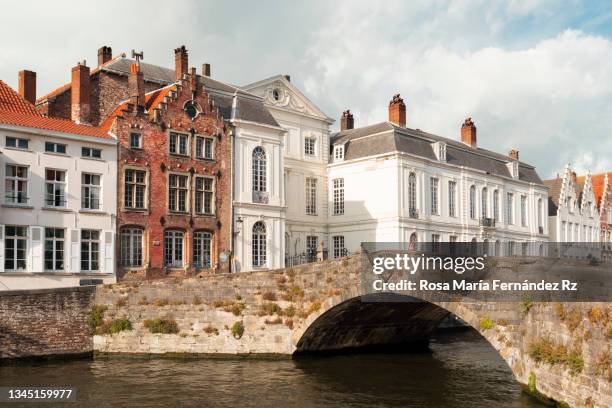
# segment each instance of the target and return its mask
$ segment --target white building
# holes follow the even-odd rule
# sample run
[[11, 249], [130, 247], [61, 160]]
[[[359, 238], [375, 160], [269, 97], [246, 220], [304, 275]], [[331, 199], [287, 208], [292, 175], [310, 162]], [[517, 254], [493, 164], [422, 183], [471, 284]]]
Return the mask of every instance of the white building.
[[0, 80], [0, 136], [1, 152], [0, 179], [4, 193], [0, 215], [0, 290], [28, 289], [75, 286], [94, 283], [109, 283], [115, 281], [115, 238], [117, 146], [114, 139], [97, 128], [76, 124], [70, 121], [42, 117], [33, 106]]
[[592, 179], [589, 172], [580, 182], [568, 163], [565, 168], [562, 176], [543, 182], [550, 188], [549, 209], [550, 238], [552, 242], [579, 243], [600, 242], [600, 214], [596, 197], [593, 190]]
[[331, 157], [328, 170], [330, 203], [329, 224], [331, 255], [335, 257], [358, 250], [362, 242], [486, 242], [495, 254], [520, 254], [528, 250], [527, 242], [548, 242], [547, 203], [548, 189], [542, 182], [533, 167], [518, 160], [518, 151], [512, 151], [508, 157], [477, 147], [476, 128], [471, 119], [467, 119], [461, 128], [461, 142], [405, 127], [405, 105], [397, 94], [389, 104], [389, 121], [352, 130], [352, 116], [346, 111], [342, 121], [342, 130], [331, 138]]

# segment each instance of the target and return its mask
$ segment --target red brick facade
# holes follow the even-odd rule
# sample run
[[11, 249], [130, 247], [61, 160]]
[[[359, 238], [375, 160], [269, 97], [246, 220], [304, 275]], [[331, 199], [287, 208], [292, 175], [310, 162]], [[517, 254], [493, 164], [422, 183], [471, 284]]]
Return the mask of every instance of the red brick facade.
[[[131, 103], [122, 104], [104, 123], [119, 139], [117, 241], [118, 277], [142, 276], [155, 277], [177, 274], [181, 275], [223, 271], [229, 266], [219, 262], [219, 256], [223, 251], [229, 254], [231, 242], [231, 139], [226, 132], [223, 121], [205, 91], [196, 79], [195, 69], [178, 83], [147, 94], [145, 98], [145, 106], [138, 109]], [[126, 170], [145, 171], [146, 190], [143, 209], [130, 209], [126, 201]], [[196, 181], [198, 177], [212, 179], [214, 194], [212, 215], [204, 215], [196, 211]], [[194, 235], [198, 231], [212, 234], [211, 268], [195, 267], [194, 262]], [[178, 231], [182, 236], [182, 262], [178, 265], [166, 266], [164, 234], [168, 231]], [[142, 229], [142, 266], [129, 266], [131, 255], [126, 258], [128, 238], [123, 234], [129, 228]], [[169, 178], [174, 176], [187, 181], [186, 211], [171, 210]], [[196, 159], [196, 137], [206, 137], [213, 142], [213, 159]], [[170, 153], [170, 132], [176, 132], [186, 136], [187, 155]], [[141, 148], [130, 147], [130, 138], [132, 133], [141, 135]], [[193, 119], [186, 113], [185, 105], [194, 103], [199, 113]]]

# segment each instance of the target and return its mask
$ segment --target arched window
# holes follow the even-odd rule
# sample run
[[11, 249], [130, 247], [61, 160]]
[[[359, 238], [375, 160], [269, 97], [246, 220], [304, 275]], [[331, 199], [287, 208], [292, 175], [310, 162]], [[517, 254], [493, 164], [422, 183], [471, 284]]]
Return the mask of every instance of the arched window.
[[258, 268], [266, 266], [266, 228], [264, 222], [259, 221], [254, 224], [252, 231], [252, 259], [253, 267]]
[[167, 230], [164, 235], [165, 261], [165, 266], [172, 268], [179, 268], [183, 267], [183, 250], [184, 234], [182, 231], [174, 230]]
[[409, 239], [409, 250], [416, 250], [416, 246], [418, 241], [417, 235], [416, 233], [412, 233]]
[[258, 192], [263, 192], [267, 191], [266, 170], [266, 155], [264, 149], [260, 147], [256, 147], [253, 151], [252, 156], [252, 161], [253, 191]]
[[469, 200], [470, 210], [470, 218], [475, 220], [476, 216], [476, 189], [474, 185], [473, 184], [470, 188], [470, 196]]
[[139, 267], [143, 266], [143, 229], [139, 228], [123, 228], [120, 235], [121, 249], [121, 265], [125, 267]]
[[488, 217], [488, 190], [486, 187], [482, 189], [481, 196], [481, 211], [482, 217], [483, 219]]
[[495, 221], [497, 221], [500, 219], [499, 214], [499, 192], [498, 190], [494, 190], [493, 195], [493, 212], [492, 216]]
[[412, 216], [416, 215], [416, 177], [415, 173], [411, 172], [408, 179], [408, 197], [409, 211], [409, 215]]

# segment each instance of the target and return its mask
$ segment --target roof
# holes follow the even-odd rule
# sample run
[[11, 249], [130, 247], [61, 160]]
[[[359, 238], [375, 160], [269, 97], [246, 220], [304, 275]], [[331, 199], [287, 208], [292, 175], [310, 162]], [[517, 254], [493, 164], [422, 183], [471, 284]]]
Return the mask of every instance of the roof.
[[[612, 180], [612, 172], [605, 172], [597, 174], [591, 176], [592, 183], [592, 187], [596, 200], [597, 206], [600, 206], [602, 202], [602, 198], [605, 188], [605, 180], [607, 174], [608, 180]], [[582, 184], [583, 184], [585, 180], [585, 176], [581, 176], [576, 179]]]
[[549, 211], [549, 215], [553, 216], [557, 214], [563, 179], [559, 177], [558, 178], [543, 181], [544, 185], [546, 185], [549, 189], [549, 207], [548, 205]]
[[0, 112], [9, 113], [22, 114], [34, 116], [42, 116], [36, 109], [34, 105], [26, 100], [8, 85], [1, 80], [0, 81]]
[[68, 120], [21, 114], [22, 113], [0, 112], [0, 124], [44, 130], [76, 135], [95, 137], [105, 139], [114, 139], [105, 131], [98, 127], [80, 125]]
[[[218, 81], [209, 77], [198, 75], [198, 79], [204, 86], [218, 108], [222, 116], [227, 119], [231, 117], [233, 93], [237, 93], [238, 101], [236, 114], [235, 118], [272, 126], [280, 127], [278, 123], [264, 106], [262, 99], [238, 87]], [[175, 70], [139, 61], [139, 68], [143, 75], [145, 81], [158, 83], [161, 87], [176, 83]], [[137, 61], [120, 55], [112, 59], [103, 65], [91, 70], [91, 76], [101, 71], [124, 76], [129, 76], [131, 65]], [[40, 101], [60, 94], [70, 89], [71, 85], [67, 84], [38, 99]]]
[[[453, 165], [462, 166], [482, 171], [491, 174], [511, 178], [510, 171], [507, 164], [513, 161], [506, 156], [484, 149], [467, 147], [463, 143], [419, 130], [400, 127], [386, 121], [376, 124], [355, 129], [347, 130], [332, 135], [331, 145], [346, 144], [344, 160], [348, 160], [397, 151], [412, 154], [426, 159], [437, 160], [432, 144], [436, 142], [446, 142], [446, 162]], [[543, 183], [533, 166], [519, 162], [519, 180], [539, 184]]]

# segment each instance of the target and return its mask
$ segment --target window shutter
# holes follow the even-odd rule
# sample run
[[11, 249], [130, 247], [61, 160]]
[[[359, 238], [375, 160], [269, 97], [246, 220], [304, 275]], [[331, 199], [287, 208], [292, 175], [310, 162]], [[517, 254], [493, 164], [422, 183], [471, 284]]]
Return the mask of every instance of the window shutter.
[[109, 273], [114, 273], [114, 261], [113, 263], [114, 257], [114, 236], [113, 231], [104, 231], [104, 241], [103, 245], [104, 251], [104, 261], [101, 267], [102, 272]]
[[4, 272], [4, 258], [5, 250], [4, 252], [5, 244], [4, 229], [4, 225], [0, 225], [0, 272]]
[[70, 264], [69, 262], [70, 268], [70, 272], [79, 272], [80, 270], [79, 260], [80, 256], [80, 230], [71, 230], [70, 233]]
[[30, 254], [29, 258], [30, 262], [29, 269], [32, 272], [43, 272], [43, 260], [42, 227], [32, 226], [30, 229]]

